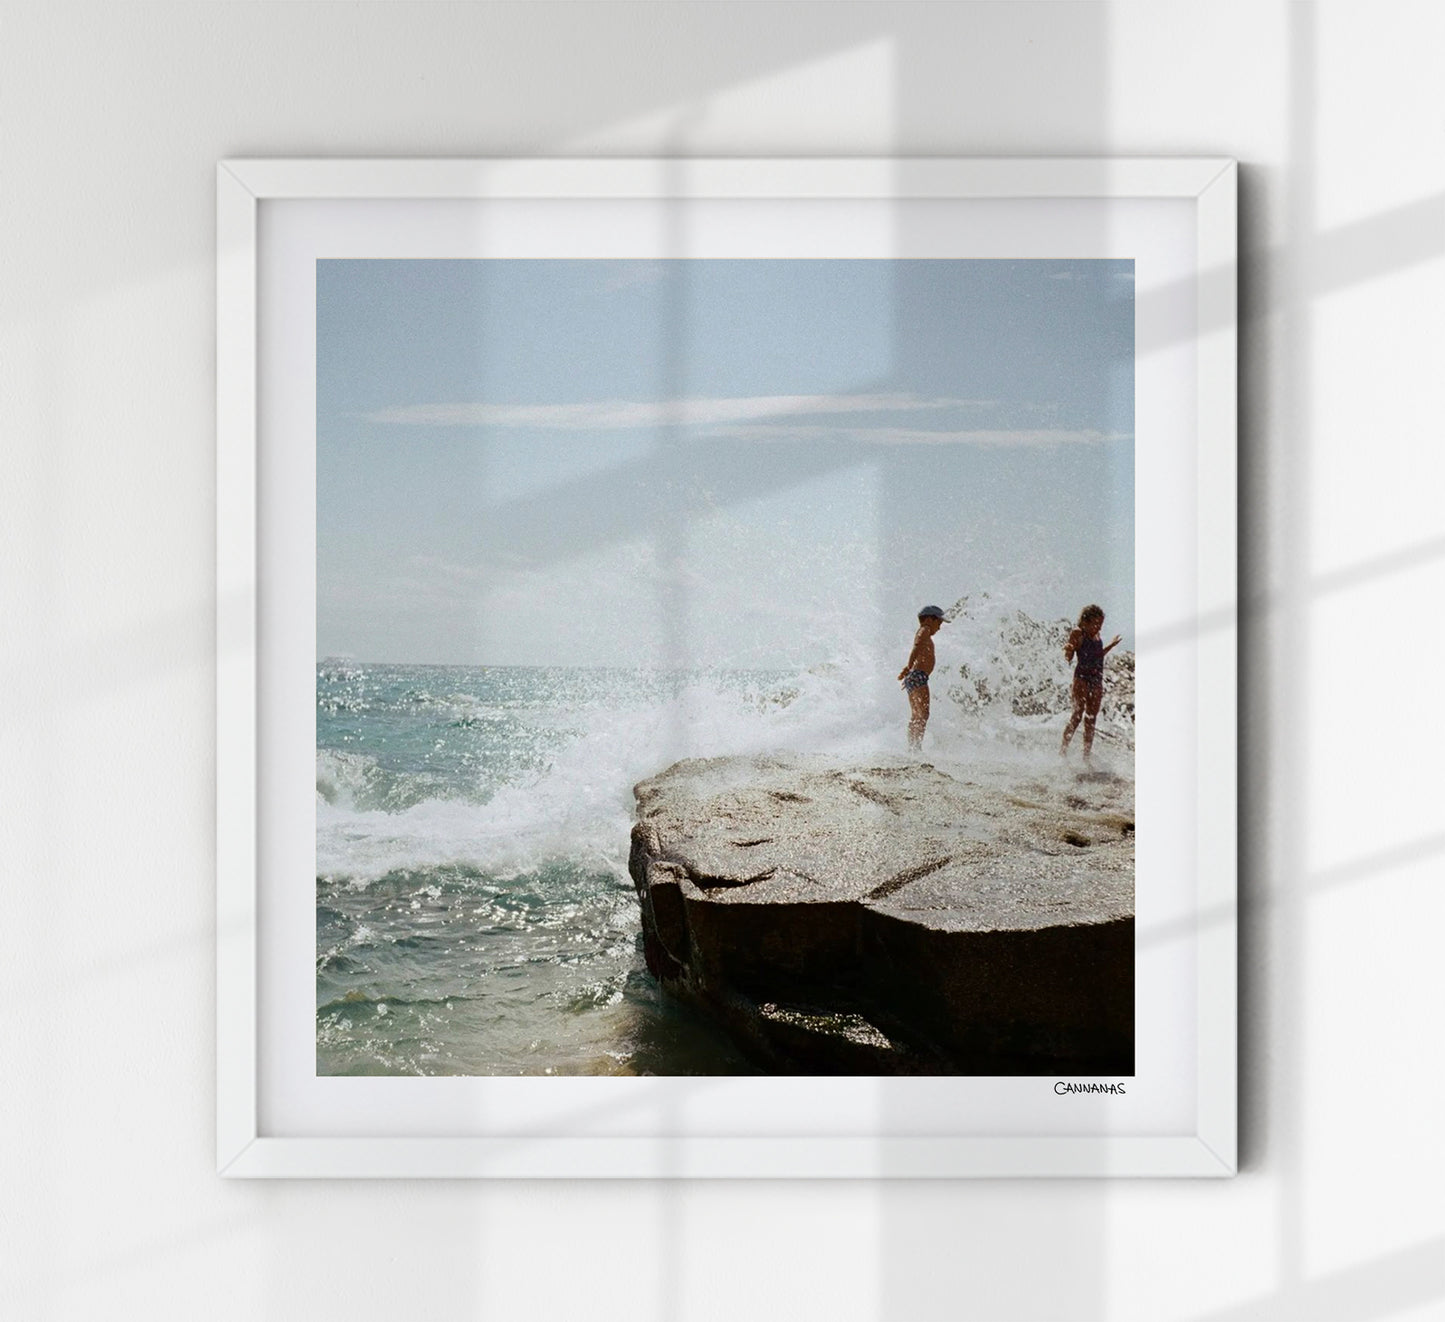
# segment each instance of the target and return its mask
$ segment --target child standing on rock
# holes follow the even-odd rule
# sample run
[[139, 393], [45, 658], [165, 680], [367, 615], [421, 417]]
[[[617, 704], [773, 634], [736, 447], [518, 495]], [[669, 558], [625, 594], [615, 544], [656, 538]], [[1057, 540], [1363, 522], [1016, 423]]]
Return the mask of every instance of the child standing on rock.
[[944, 622], [944, 611], [936, 605], [928, 605], [921, 609], [918, 615], [919, 626], [908, 659], [898, 677], [910, 701], [910, 719], [908, 727], [909, 749], [918, 750], [921, 746], [930, 711], [929, 677], [935, 665], [935, 652], [933, 638]]
[[1072, 689], [1072, 714], [1062, 737], [1060, 755], [1065, 756], [1072, 736], [1083, 718], [1084, 724], [1083, 758], [1086, 765], [1090, 762], [1096, 722], [1103, 694], [1104, 657], [1122, 640], [1117, 633], [1106, 646], [1099, 638], [1106, 613], [1097, 604], [1090, 604], [1084, 608], [1063, 649], [1066, 661], [1076, 661]]

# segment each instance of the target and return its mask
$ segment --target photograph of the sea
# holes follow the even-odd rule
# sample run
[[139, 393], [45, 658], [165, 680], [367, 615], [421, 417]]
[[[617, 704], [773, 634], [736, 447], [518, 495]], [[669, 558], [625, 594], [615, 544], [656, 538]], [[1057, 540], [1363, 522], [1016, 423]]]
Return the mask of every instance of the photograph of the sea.
[[[794, 672], [394, 665], [328, 659], [317, 666], [316, 893], [317, 1073], [326, 1075], [701, 1074], [758, 1073], [759, 1067], [689, 1003], [661, 991], [643, 959], [638, 900], [627, 867], [635, 784], [687, 756], [746, 756], [798, 750], [855, 758], [902, 757], [905, 704], [883, 658], [859, 655]], [[1070, 621], [1038, 622], [1022, 612], [998, 609], [952, 626], [952, 663], [940, 667], [927, 761], [1010, 795], [1076, 795], [1079, 789], [1058, 756], [1059, 733], [1069, 710], [1069, 671], [1060, 652]], [[1109, 771], [1097, 792], [1133, 799], [1133, 656], [1124, 656], [1100, 718], [1098, 761]]]

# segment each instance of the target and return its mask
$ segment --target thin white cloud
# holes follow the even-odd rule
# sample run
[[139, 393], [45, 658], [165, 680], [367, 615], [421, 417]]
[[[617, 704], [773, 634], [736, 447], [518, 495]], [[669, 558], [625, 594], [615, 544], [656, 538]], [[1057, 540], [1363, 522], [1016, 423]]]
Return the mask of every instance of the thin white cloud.
[[363, 415], [366, 421], [379, 424], [434, 427], [497, 426], [566, 431], [589, 431], [676, 426], [721, 426], [777, 417], [899, 412], [985, 406], [991, 401], [920, 397], [898, 393], [870, 395], [803, 395], [696, 398], [655, 401], [611, 400], [564, 404], [427, 403], [387, 409]]
[[1091, 429], [978, 429], [946, 430], [892, 427], [807, 426], [782, 424], [719, 428], [715, 434], [734, 439], [773, 442], [828, 440], [877, 445], [968, 445], [994, 447], [1027, 447], [1069, 445], [1093, 445], [1133, 439], [1133, 433], [1107, 432]]

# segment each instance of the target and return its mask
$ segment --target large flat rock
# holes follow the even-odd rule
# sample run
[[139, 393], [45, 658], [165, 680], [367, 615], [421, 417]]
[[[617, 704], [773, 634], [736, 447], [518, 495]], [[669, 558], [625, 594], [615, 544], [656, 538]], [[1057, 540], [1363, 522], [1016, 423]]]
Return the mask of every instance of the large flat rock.
[[1037, 773], [1010, 765], [947, 770], [898, 758], [851, 766], [818, 757], [687, 760], [636, 786], [638, 821], [633, 831], [631, 871], [640, 896], [648, 966], [666, 988], [706, 1006], [773, 1068], [814, 1072], [1133, 1073], [1133, 782], [1103, 773], [1078, 777], [1062, 765]]

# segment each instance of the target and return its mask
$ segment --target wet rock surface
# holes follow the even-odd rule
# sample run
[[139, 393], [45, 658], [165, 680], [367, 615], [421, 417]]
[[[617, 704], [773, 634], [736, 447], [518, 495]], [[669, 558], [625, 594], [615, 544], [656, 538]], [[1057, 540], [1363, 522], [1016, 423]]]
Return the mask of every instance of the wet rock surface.
[[1036, 775], [1015, 765], [945, 769], [900, 759], [847, 765], [822, 758], [776, 757], [687, 760], [636, 786], [638, 820], [633, 830], [630, 869], [640, 897], [647, 964], [664, 987], [705, 1007], [770, 1069], [808, 1073], [1133, 1073], [1133, 781], [1104, 772], [1080, 775], [1063, 766]]

